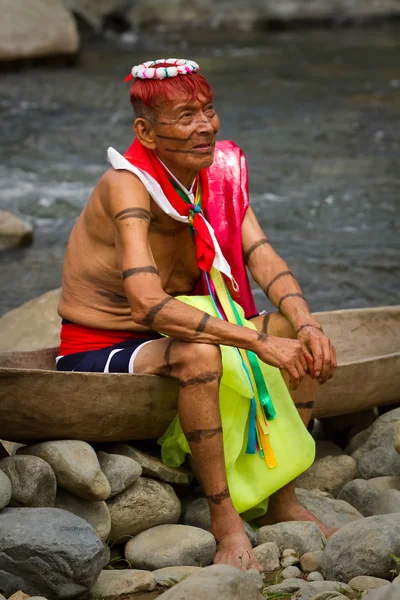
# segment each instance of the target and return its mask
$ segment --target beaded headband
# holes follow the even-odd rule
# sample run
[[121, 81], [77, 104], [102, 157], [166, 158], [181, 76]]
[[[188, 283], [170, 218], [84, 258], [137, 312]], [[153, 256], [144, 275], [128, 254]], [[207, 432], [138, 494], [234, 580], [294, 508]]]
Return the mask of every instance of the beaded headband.
[[[123, 80], [126, 82], [132, 79], [140, 78], [141, 79], [160, 79], [169, 78], [181, 75], [191, 74], [199, 70], [199, 65], [195, 62], [191, 60], [169, 58], [171, 59], [158, 59], [154, 61], [149, 61], [133, 67], [130, 74]], [[171, 65], [167, 67], [157, 67], [156, 65], [161, 63], [163, 64], [167, 63]]]

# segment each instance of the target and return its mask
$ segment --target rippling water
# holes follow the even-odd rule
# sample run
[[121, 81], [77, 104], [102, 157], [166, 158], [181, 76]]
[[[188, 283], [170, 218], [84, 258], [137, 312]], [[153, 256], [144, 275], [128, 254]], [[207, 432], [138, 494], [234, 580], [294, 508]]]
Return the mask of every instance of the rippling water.
[[[390, 27], [374, 30], [340, 30], [236, 36], [234, 41], [214, 35], [207, 43], [192, 39], [180, 41], [158, 35], [133, 45], [112, 39], [108, 44], [91, 42], [85, 45], [78, 68], [42, 68], [3, 74], [0, 79], [0, 207], [20, 214], [32, 222], [35, 232], [34, 246], [3, 253], [0, 275], [0, 314], [60, 284], [63, 256], [69, 232], [100, 175], [107, 167], [105, 152], [110, 144], [123, 153], [131, 141], [132, 115], [128, 100], [128, 85], [122, 81], [133, 64], [164, 55], [181, 55], [197, 60], [216, 91], [216, 104], [222, 123], [220, 139], [232, 139], [245, 150], [249, 164], [251, 200], [256, 214], [276, 249], [289, 263], [302, 286], [313, 310], [372, 306], [399, 303], [400, 291], [400, 27]], [[268, 305], [261, 292], [255, 292], [259, 309]]]

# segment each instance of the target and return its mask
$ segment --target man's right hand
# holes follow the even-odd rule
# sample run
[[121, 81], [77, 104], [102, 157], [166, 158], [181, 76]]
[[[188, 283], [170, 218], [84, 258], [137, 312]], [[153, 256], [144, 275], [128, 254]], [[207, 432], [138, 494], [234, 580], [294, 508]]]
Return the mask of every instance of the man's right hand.
[[[254, 351], [260, 359], [267, 364], [287, 371], [290, 378], [289, 384], [291, 389], [296, 390], [300, 384], [302, 379], [308, 371], [308, 367], [306, 357], [308, 353], [302, 344], [297, 340], [287, 338], [283, 338], [266, 334], [260, 333], [254, 349]], [[308, 357], [310, 361], [313, 357]]]

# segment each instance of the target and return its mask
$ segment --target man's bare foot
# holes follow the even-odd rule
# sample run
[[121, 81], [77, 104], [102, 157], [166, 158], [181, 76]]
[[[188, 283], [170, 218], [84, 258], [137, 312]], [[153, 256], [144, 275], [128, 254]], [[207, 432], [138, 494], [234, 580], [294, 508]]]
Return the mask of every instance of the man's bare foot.
[[327, 525], [319, 519], [303, 506], [297, 500], [286, 505], [277, 502], [270, 505], [267, 514], [256, 520], [257, 525], [261, 526], [274, 524], [285, 521], [310, 521], [316, 523], [321, 531], [328, 540], [338, 529]]
[[214, 560], [214, 564], [223, 564], [235, 566], [243, 570], [247, 570], [254, 568], [261, 572], [263, 570], [254, 553], [249, 539], [247, 535], [244, 531], [236, 531], [225, 536], [217, 540], [217, 551]]

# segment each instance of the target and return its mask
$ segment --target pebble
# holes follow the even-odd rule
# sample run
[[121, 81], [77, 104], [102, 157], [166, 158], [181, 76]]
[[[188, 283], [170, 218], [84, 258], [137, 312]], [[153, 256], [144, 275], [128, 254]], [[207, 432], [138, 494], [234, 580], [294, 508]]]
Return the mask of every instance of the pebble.
[[56, 507], [70, 512], [80, 517], [89, 523], [94, 529], [99, 538], [105, 543], [110, 533], [111, 527], [111, 520], [109, 511], [107, 505], [104, 501], [97, 501], [85, 500], [70, 493], [65, 490], [59, 489], [56, 498]]
[[287, 579], [300, 578], [302, 574], [299, 568], [295, 566], [291, 566], [284, 568], [283, 571], [282, 570], [281, 575], [283, 579]]
[[299, 563], [299, 557], [289, 556], [281, 560], [281, 566], [283, 569], [288, 568]]
[[285, 549], [292, 547], [300, 555], [313, 551], [323, 550], [325, 542], [325, 537], [321, 531], [315, 523], [307, 521], [289, 521], [261, 527], [257, 533], [258, 544], [269, 542], [275, 542], [278, 546], [281, 552]]
[[132, 594], [140, 592], [149, 592], [155, 590], [156, 584], [153, 574], [143, 570], [126, 569], [126, 570], [102, 570], [94, 586], [90, 590], [88, 597], [93, 600], [104, 599], [104, 600], [111, 599], [125, 598], [127, 594]]
[[46, 442], [21, 448], [17, 451], [17, 455], [31, 455], [38, 456], [47, 462], [52, 468], [56, 476], [58, 485], [84, 499], [89, 500], [105, 500], [110, 497], [111, 489], [108, 480], [101, 470], [99, 462], [93, 448], [85, 442], [77, 440], [61, 440]]
[[175, 468], [164, 465], [162, 461], [158, 458], [144, 453], [134, 448], [128, 444], [117, 443], [107, 447], [107, 451], [112, 454], [118, 454], [129, 457], [136, 461], [141, 466], [144, 476], [151, 477], [169, 483], [173, 483], [179, 485], [186, 486], [190, 484], [194, 476], [192, 472], [182, 467]]
[[214, 537], [210, 532], [194, 527], [176, 524], [166, 524], [148, 529], [140, 533], [126, 544], [124, 552], [126, 558], [133, 568], [151, 570], [151, 571], [165, 567], [182, 566], [208, 566], [212, 561], [216, 552], [216, 542]]
[[306, 580], [309, 582], [318, 581], [324, 581], [324, 577], [323, 576], [320, 572], [316, 571], [313, 571], [307, 574]]
[[54, 507], [55, 502], [57, 482], [54, 472], [47, 462], [36, 456], [11, 456], [0, 460], [0, 469], [7, 475], [10, 480], [12, 489], [12, 494], [10, 502], [10, 506], [36, 507]]
[[356, 591], [361, 592], [372, 589], [376, 589], [383, 586], [390, 585], [390, 582], [384, 579], [375, 577], [367, 576], [357, 576], [350, 580], [348, 583], [351, 588]]
[[321, 564], [323, 555], [323, 551], [317, 551], [313, 552], [309, 552], [302, 555], [300, 559], [300, 566], [303, 571], [308, 572], [313, 572], [321, 570]]
[[11, 482], [7, 475], [0, 469], [0, 510], [7, 506], [9, 503], [11, 498], [12, 492]]
[[400, 555], [400, 513], [368, 517], [350, 523], [338, 531], [328, 541], [324, 551], [322, 563], [322, 573], [326, 578], [348, 582], [353, 578], [367, 573], [371, 576], [386, 579], [391, 578], [391, 571], [394, 567], [394, 563], [389, 554]]
[[296, 557], [298, 556], [295, 550], [291, 549], [288, 548], [288, 549], [283, 550], [282, 554], [282, 558], [285, 558], [291, 556]]
[[144, 477], [140, 477], [127, 489], [107, 502], [111, 518], [111, 528], [110, 537], [113, 541], [128, 536], [134, 536], [153, 527], [164, 524], [178, 523], [181, 510], [181, 504], [172, 487], [165, 483]]
[[316, 489], [332, 493], [334, 494], [342, 488], [345, 484], [354, 479], [356, 472], [356, 461], [352, 457], [345, 455], [328, 456], [319, 460], [315, 461], [313, 465], [304, 473], [297, 478], [297, 487], [310, 490]]
[[142, 473], [142, 468], [136, 461], [129, 457], [116, 454], [109, 454], [105, 452], [99, 451], [96, 453], [101, 469], [109, 482], [111, 490], [110, 497], [114, 497], [129, 487]]
[[260, 564], [265, 572], [271, 572], [276, 570], [280, 568], [279, 553], [279, 549], [275, 542], [268, 542], [257, 546], [254, 549], [254, 553]]
[[182, 580], [192, 574], [200, 571], [202, 567], [190, 566], [175, 566], [171, 567], [166, 567], [153, 571], [152, 574], [154, 577], [157, 586], [169, 588]]
[[248, 576], [246, 572], [232, 566], [224, 565], [214, 565], [204, 568], [190, 576], [160, 596], [164, 600], [253, 600], [260, 600], [259, 581]]

